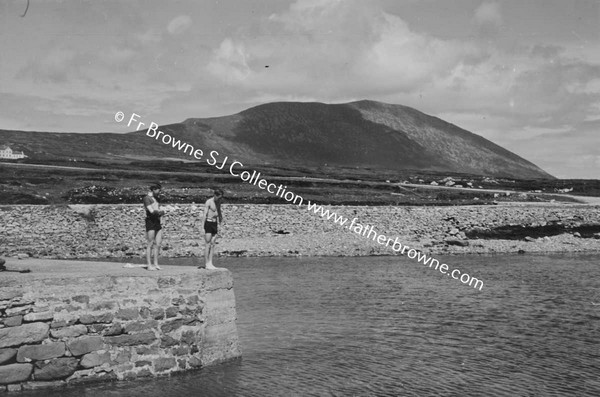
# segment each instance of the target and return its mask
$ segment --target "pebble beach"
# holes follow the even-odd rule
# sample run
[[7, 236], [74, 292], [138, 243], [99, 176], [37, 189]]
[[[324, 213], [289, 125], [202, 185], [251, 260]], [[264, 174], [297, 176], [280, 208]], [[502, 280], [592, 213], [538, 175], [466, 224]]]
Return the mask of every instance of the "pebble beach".
[[[371, 229], [375, 233], [400, 242], [405, 246], [433, 254], [475, 254], [533, 252], [589, 252], [600, 251], [600, 232], [586, 236], [574, 231], [579, 227], [600, 225], [600, 206], [559, 204], [531, 205], [507, 204], [487, 206], [416, 207], [398, 206], [329, 206], [323, 207]], [[138, 259], [145, 258], [144, 211], [141, 205], [0, 205], [0, 257], [72, 258], [125, 258]], [[348, 256], [397, 255], [390, 246], [383, 245], [302, 207], [290, 205], [223, 204], [224, 223], [220, 228], [217, 256]], [[162, 221], [164, 237], [161, 252], [161, 257], [203, 257], [202, 206], [191, 204], [165, 205], [167, 212]], [[485, 232], [502, 227], [524, 228], [523, 238], [469, 238], [474, 231]], [[559, 225], [565, 229], [562, 234], [544, 236], [526, 236], [528, 228], [540, 228], [548, 225]]]

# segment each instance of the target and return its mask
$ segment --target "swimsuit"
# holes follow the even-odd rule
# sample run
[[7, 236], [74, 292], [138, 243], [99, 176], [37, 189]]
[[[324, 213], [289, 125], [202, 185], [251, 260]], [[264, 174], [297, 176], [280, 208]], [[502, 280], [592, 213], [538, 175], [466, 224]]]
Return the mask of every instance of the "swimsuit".
[[219, 223], [206, 220], [204, 224], [204, 227], [205, 233], [210, 234], [216, 235], [218, 233], [218, 229], [217, 228], [218, 224]]
[[144, 207], [146, 211], [146, 217], [145, 221], [146, 231], [153, 230], [157, 232], [162, 229], [160, 221], [160, 215], [155, 212], [150, 212], [147, 207], [149, 203], [147, 198], [151, 198], [155, 201], [150, 205], [158, 210], [158, 201], [154, 197], [150, 196], [146, 196], [144, 199]]
[[[216, 218], [218, 214], [218, 210], [213, 210], [211, 206], [212, 205], [208, 205], [204, 226], [205, 233], [210, 234], [216, 235], [218, 232], [217, 226], [218, 226], [217, 220]], [[213, 200], [212, 203], [217, 208], [213, 198], [206, 201]], [[213, 219], [215, 220], [208, 220]]]
[[146, 232], [147, 231], [153, 230], [157, 232], [162, 229], [162, 227], [160, 221], [160, 217], [157, 215], [152, 215], [150, 216], [145, 219]]

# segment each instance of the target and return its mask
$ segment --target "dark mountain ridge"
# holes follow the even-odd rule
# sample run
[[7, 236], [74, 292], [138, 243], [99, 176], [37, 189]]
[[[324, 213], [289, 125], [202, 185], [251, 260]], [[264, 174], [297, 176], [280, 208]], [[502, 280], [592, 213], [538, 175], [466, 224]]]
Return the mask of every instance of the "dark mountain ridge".
[[[202, 150], [206, 158], [212, 149], [248, 165], [266, 163], [276, 166], [319, 166], [323, 165], [394, 170], [408, 169], [472, 174], [523, 179], [554, 178], [533, 164], [484, 138], [437, 118], [408, 107], [371, 101], [359, 101], [345, 104], [279, 102], [260, 105], [230, 116], [207, 118], [191, 118], [179, 123], [161, 126], [157, 129]], [[80, 158], [111, 161], [130, 159], [176, 158], [195, 160], [192, 156], [145, 135], [145, 130], [123, 134], [99, 133], [95, 134], [30, 132], [0, 130], [0, 143], [12, 145], [34, 159], [53, 158]]]

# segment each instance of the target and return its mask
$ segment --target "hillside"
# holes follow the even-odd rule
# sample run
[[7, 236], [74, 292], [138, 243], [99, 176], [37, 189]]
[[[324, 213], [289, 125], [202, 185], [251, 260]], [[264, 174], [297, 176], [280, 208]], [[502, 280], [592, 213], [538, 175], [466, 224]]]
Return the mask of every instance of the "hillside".
[[[208, 153], [213, 149], [249, 165], [256, 164], [270, 164], [276, 166], [334, 166], [379, 169], [392, 171], [413, 170], [460, 173], [524, 179], [554, 178], [535, 165], [507, 150], [477, 135], [451, 124], [408, 107], [371, 101], [361, 101], [345, 104], [335, 104], [283, 102], [260, 105], [230, 116], [203, 119], [191, 118], [179, 123], [162, 126], [158, 129]], [[0, 142], [12, 145], [15, 149], [23, 151], [34, 160], [79, 158], [113, 162], [144, 159], [169, 158], [194, 159], [190, 156], [146, 136], [143, 131], [120, 134], [101, 133], [95, 134], [32, 132], [0, 130]]]

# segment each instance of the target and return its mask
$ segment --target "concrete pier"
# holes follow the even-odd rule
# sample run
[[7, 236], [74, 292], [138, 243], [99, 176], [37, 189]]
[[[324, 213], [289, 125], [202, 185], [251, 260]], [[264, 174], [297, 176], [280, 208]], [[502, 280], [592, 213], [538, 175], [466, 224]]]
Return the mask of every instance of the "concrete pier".
[[59, 387], [87, 382], [121, 380], [168, 375], [176, 372], [196, 369], [241, 356], [235, 322], [236, 315], [232, 276], [228, 270], [200, 270], [194, 267], [166, 266], [160, 271], [148, 271], [143, 268], [127, 268], [121, 263], [35, 259], [18, 260], [8, 258], [5, 267], [10, 270], [32, 270], [28, 273], [0, 271], [0, 390], [14, 391], [50, 387]]

